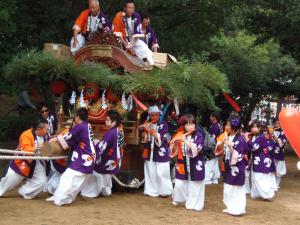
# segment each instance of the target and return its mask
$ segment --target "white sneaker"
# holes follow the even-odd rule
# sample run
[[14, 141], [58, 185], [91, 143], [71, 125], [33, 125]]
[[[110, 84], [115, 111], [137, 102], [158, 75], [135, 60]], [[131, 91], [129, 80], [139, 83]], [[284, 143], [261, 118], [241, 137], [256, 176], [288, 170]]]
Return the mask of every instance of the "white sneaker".
[[179, 202], [178, 204], [176, 201], [174, 201], [171, 203], [175, 206], [178, 206]]
[[34, 197], [23, 195], [23, 198], [27, 200], [30, 200], [34, 198]]
[[48, 198], [45, 200], [48, 202], [54, 202], [54, 196], [52, 196]]

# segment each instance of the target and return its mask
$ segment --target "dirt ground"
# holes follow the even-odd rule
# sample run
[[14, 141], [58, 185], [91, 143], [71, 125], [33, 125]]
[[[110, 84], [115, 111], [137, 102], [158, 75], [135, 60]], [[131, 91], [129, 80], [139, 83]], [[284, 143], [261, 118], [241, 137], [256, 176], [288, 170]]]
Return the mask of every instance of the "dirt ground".
[[186, 210], [183, 206], [174, 207], [170, 198], [155, 198], [143, 196], [142, 190], [131, 193], [126, 193], [122, 192], [114, 193], [112, 197], [100, 197], [96, 199], [90, 199], [79, 197], [76, 199], [75, 203], [69, 206], [58, 207], [44, 200], [50, 195], [44, 193], [39, 195], [37, 199], [31, 200], [25, 200], [20, 197], [16, 190], [11, 191], [4, 198], [0, 198], [0, 224], [7, 225], [21, 224], [44, 225], [61, 224], [65, 225], [118, 224], [189, 224], [261, 224], [268, 225], [283, 224], [292, 225], [300, 224], [300, 171], [296, 170], [297, 157], [292, 154], [287, 156], [288, 174], [283, 179], [280, 191], [272, 201], [253, 200], [247, 197], [247, 214], [242, 217], [235, 217], [222, 213], [224, 207], [222, 201], [222, 184], [210, 186], [206, 186], [205, 209], [203, 212], [198, 212]]

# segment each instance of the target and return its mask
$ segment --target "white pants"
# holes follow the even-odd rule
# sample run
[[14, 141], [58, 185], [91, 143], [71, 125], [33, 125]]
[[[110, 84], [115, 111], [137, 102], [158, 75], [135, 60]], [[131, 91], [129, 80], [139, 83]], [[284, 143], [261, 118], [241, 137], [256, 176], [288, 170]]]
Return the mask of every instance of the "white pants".
[[251, 190], [250, 181], [250, 172], [251, 171], [247, 170], [245, 172], [245, 188], [246, 194], [250, 194]]
[[65, 204], [70, 204], [73, 202], [80, 191], [82, 187], [88, 176], [88, 174], [85, 174], [68, 168], [62, 175], [58, 186], [53, 196], [54, 204], [61, 206]]
[[173, 189], [170, 174], [170, 163], [168, 162], [163, 163], [159, 162], [153, 162], [146, 160], [144, 164], [144, 173], [145, 181], [144, 194], [147, 195], [154, 197], [161, 196], [167, 196], [172, 194]]
[[278, 191], [278, 186], [276, 181], [276, 177], [275, 173], [271, 173], [271, 175], [272, 187], [275, 192]]
[[134, 45], [133, 48], [133, 49], [135, 53], [138, 58], [142, 59], [146, 58], [148, 62], [150, 65], [154, 65], [153, 54], [153, 53], [148, 47], [145, 42], [139, 39], [137, 40], [136, 40]]
[[223, 211], [225, 212], [232, 215], [242, 215], [246, 213], [246, 197], [245, 186], [231, 185], [224, 183], [223, 201], [226, 207], [227, 208]]
[[286, 175], [287, 171], [286, 170], [286, 164], [284, 160], [275, 160], [276, 174], [276, 182], [278, 189], [280, 186], [280, 184], [282, 176]]
[[93, 174], [89, 175], [81, 190], [81, 195], [85, 197], [87, 197], [94, 198], [99, 196], [100, 194], [104, 196], [110, 196], [112, 193], [111, 188], [112, 190], [112, 174], [101, 174], [94, 171]]
[[266, 174], [262, 173], [252, 172], [252, 178], [251, 197], [254, 198], [260, 198], [267, 199], [269, 200], [273, 198], [275, 194], [275, 190], [274, 189], [272, 173]]
[[220, 171], [219, 166], [218, 157], [214, 158], [210, 160], [207, 160], [205, 164], [205, 184], [218, 184], [218, 180], [220, 177]]
[[[41, 192], [42, 192], [47, 181], [46, 173], [45, 168], [41, 163], [41, 162], [37, 160], [32, 179], [26, 179], [26, 180], [25, 184], [20, 187], [18, 191], [25, 199], [31, 199], [35, 197]], [[0, 196], [2, 196], [8, 191], [12, 189], [22, 182], [25, 178], [25, 177], [20, 175], [15, 172], [10, 168], [9, 168], [7, 173], [6, 176], [1, 179], [0, 186]]]
[[50, 177], [47, 182], [45, 186], [45, 190], [43, 190], [53, 195], [59, 184], [60, 180], [62, 174], [55, 169], [51, 161], [51, 173]]
[[74, 37], [72, 37], [70, 44], [71, 53], [74, 54], [81, 48], [84, 46], [85, 42], [85, 38], [81, 33], [77, 35], [78, 44], [75, 49], [73, 46], [74, 41]]
[[173, 201], [175, 204], [183, 202], [185, 202], [185, 208], [190, 209], [198, 211], [202, 211], [204, 206], [205, 190], [205, 182], [203, 181], [189, 181], [176, 179], [175, 182], [174, 190], [172, 195]]

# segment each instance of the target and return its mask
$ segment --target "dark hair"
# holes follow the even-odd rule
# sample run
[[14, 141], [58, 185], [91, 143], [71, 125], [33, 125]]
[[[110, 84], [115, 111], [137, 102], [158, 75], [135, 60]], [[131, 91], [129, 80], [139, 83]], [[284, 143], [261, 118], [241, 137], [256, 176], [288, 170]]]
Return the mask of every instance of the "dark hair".
[[257, 120], [252, 121], [249, 125], [249, 129], [251, 130], [254, 126], [258, 126], [256, 127], [261, 128], [262, 124]]
[[270, 133], [268, 127], [266, 125], [262, 125], [261, 128], [260, 132], [262, 133], [266, 133], [265, 132], [269, 134]]
[[213, 117], [215, 117], [219, 123], [220, 119], [220, 113], [218, 112], [212, 112], [210, 116]]
[[143, 12], [141, 15], [141, 21], [143, 21], [145, 19], [150, 19], [151, 17], [150, 13], [146, 12]]
[[278, 121], [279, 123], [279, 118], [277, 117], [276, 116], [273, 120], [273, 124], [274, 124]]
[[126, 0], [124, 6], [124, 7], [128, 6], [126, 5], [131, 3], [135, 4], [135, 1], [133, 0]]
[[47, 120], [43, 118], [40, 118], [36, 120], [33, 124], [33, 129], [36, 130], [39, 128], [43, 128], [45, 124], [48, 124], [48, 121]]
[[232, 117], [228, 119], [228, 121], [232, 130], [237, 131], [241, 128], [241, 121], [239, 117]]
[[44, 102], [40, 102], [37, 108], [38, 111], [40, 112], [41, 111], [43, 107], [45, 107], [49, 109], [48, 105]]
[[77, 109], [76, 114], [75, 112], [75, 116], [78, 116], [80, 120], [84, 121], [84, 122], [88, 121], [88, 111], [87, 109], [82, 107], [82, 108]]
[[191, 114], [186, 114], [188, 115], [184, 115], [182, 119], [182, 125], [185, 125], [189, 123], [194, 123], [195, 125], [195, 117]]
[[122, 118], [118, 111], [114, 110], [109, 110], [107, 116], [112, 120], [110, 121], [116, 122], [116, 126], [119, 126], [121, 124], [122, 120]]

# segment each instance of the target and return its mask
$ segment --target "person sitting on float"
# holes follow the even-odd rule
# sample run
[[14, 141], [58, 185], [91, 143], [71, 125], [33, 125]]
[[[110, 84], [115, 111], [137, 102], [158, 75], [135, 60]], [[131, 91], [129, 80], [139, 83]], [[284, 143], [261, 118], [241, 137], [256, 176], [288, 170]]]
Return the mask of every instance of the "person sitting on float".
[[89, 0], [89, 9], [83, 11], [78, 18], [77, 18], [73, 27], [73, 37], [71, 41], [71, 51], [73, 54], [82, 47], [84, 46], [85, 42], [91, 39], [93, 33], [94, 33], [102, 29], [104, 29], [104, 31], [110, 31], [111, 29], [111, 23], [108, 18], [101, 10], [100, 5], [98, 0]]
[[151, 25], [151, 17], [149, 13], [145, 12], [146, 13], [141, 14], [142, 26], [142, 32], [145, 36], [144, 40], [148, 47], [148, 48], [154, 52], [158, 52], [158, 48], [159, 48], [157, 36], [154, 30]]
[[154, 65], [153, 56], [152, 50], [150, 50], [145, 42], [141, 40], [145, 36], [142, 32], [142, 28], [141, 19], [139, 13], [135, 12], [135, 2], [132, 0], [127, 0], [124, 7], [124, 11], [121, 11], [117, 13], [113, 21], [113, 31], [116, 36], [119, 37], [122, 42], [124, 47], [139, 58], [147, 61], [150, 65]]

